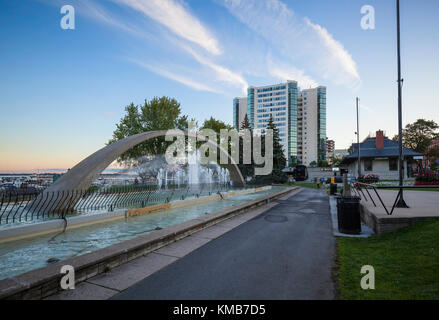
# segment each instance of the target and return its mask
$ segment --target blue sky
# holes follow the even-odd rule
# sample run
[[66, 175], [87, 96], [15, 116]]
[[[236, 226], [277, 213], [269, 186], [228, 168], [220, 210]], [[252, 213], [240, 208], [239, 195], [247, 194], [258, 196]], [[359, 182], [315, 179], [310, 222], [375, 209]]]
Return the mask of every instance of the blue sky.
[[[355, 97], [359, 96], [362, 104], [361, 115], [362, 137], [381, 128], [391, 137], [397, 132], [397, 109], [395, 1], [387, 0], [175, 0], [18, 0], [0, 0], [0, 135], [0, 172], [48, 168], [68, 168], [103, 146], [110, 139], [116, 124], [123, 115], [125, 106], [132, 102], [139, 104], [145, 99], [164, 95], [174, 97], [181, 103], [183, 113], [202, 121], [212, 116], [232, 124], [232, 98], [243, 95], [247, 85], [260, 85], [282, 82], [288, 79], [298, 80], [301, 87], [324, 85], [328, 88], [328, 137], [336, 141], [336, 148], [346, 148], [355, 138]], [[437, 0], [401, 1], [403, 72], [404, 79], [404, 124], [422, 117], [439, 122], [435, 78], [439, 71], [437, 59], [439, 22], [436, 16], [439, 6]], [[376, 30], [363, 30], [360, 26], [362, 5], [371, 5], [375, 7]], [[75, 30], [62, 30], [60, 8], [67, 3], [75, 8]]]

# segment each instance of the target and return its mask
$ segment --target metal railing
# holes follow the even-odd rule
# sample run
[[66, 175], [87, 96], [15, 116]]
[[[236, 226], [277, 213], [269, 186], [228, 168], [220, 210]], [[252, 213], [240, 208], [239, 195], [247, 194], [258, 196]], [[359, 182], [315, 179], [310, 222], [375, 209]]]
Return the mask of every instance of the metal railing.
[[157, 204], [169, 203], [170, 201], [183, 200], [189, 197], [199, 197], [228, 191], [232, 189], [237, 190], [243, 188], [233, 188], [227, 184], [201, 184], [197, 185], [169, 185], [160, 189], [155, 185], [140, 185], [116, 186], [105, 188], [91, 188], [88, 190], [75, 190], [52, 192], [41, 191], [28, 193], [24, 192], [0, 192], [0, 224], [8, 224], [17, 222], [38, 220], [53, 219], [82, 214], [86, 214], [97, 211], [112, 211], [123, 208], [129, 209], [140, 208]]
[[[367, 202], [370, 200], [376, 208], [378, 206], [368, 190], [373, 190], [385, 211], [388, 216], [392, 215], [401, 196], [404, 189], [414, 190], [419, 189], [439, 189], [439, 186], [428, 186], [430, 185], [424, 186], [376, 186], [369, 184], [356, 182], [354, 183], [350, 183], [351, 190], [353, 190], [356, 195]], [[397, 190], [398, 192], [395, 200], [390, 210], [385, 204], [383, 200], [378, 191], [379, 190]], [[365, 190], [365, 192], [362, 191]]]

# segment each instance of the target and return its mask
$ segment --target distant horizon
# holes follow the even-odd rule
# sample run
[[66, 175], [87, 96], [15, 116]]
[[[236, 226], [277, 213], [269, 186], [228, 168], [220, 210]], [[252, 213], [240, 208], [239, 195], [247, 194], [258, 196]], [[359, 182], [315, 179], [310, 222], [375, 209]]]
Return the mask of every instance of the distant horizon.
[[[39, 174], [49, 174], [64, 173], [68, 171], [68, 169], [31, 169], [27, 170], [16, 170], [8, 172], [2, 171], [1, 170], [0, 175], [18, 175]], [[102, 173], [102, 174], [111, 173], [122, 171], [129, 172], [127, 171], [132, 171], [132, 169], [124, 168], [118, 168], [120, 169], [114, 168], [106, 168]]]

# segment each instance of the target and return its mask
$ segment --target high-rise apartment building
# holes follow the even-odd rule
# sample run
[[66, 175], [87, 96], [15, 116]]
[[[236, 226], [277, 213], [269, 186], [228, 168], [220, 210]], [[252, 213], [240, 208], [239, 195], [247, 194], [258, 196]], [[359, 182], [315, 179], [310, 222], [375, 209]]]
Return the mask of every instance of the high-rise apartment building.
[[335, 147], [335, 142], [336, 141], [327, 139], [327, 153], [326, 157], [327, 161], [330, 157], [334, 157]]
[[241, 129], [242, 122], [244, 121], [244, 118], [247, 113], [247, 98], [235, 98], [233, 102], [233, 123], [234, 127], [238, 130]]
[[313, 162], [325, 161], [327, 148], [326, 141], [326, 88], [321, 86], [313, 89], [307, 89], [300, 91], [298, 99], [298, 158], [300, 163], [307, 165]]
[[[279, 134], [286, 158], [290, 164], [297, 163], [308, 165], [313, 161], [317, 162], [326, 160], [326, 88], [321, 86], [313, 89], [299, 90], [297, 81], [289, 81], [285, 83], [278, 84], [259, 87], [249, 87], [247, 98], [247, 113], [250, 124], [255, 133], [262, 133], [266, 127], [271, 116], [279, 131]], [[246, 98], [236, 98], [234, 101], [234, 122], [235, 128], [239, 129], [240, 125], [236, 125], [236, 123], [241, 106], [240, 101]]]

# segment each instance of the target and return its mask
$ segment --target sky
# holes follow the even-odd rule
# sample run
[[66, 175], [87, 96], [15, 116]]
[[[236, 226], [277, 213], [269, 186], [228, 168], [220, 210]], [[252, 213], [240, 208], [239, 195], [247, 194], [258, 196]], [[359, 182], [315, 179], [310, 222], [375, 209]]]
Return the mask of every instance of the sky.
[[[132, 102], [139, 104], [156, 96], [174, 97], [181, 103], [182, 113], [201, 122], [212, 116], [232, 125], [232, 102], [234, 97], [245, 96], [247, 87], [297, 80], [301, 89], [322, 85], [327, 86], [327, 136], [335, 141], [337, 149], [347, 148], [355, 140], [356, 122], [355, 97], [360, 97], [360, 138], [381, 129], [391, 138], [397, 131], [396, 9], [394, 0], [62, 0], [0, 0], [0, 173], [70, 168], [106, 144], [124, 112], [124, 108]], [[438, 0], [401, 0], [401, 25], [403, 88], [403, 125], [421, 118], [439, 121], [436, 82], [439, 66], [437, 57], [439, 21], [436, 16], [439, 6]], [[75, 10], [75, 29], [66, 30], [61, 28], [60, 22], [64, 15], [60, 12], [63, 5], [71, 5]], [[372, 5], [375, 11], [375, 30], [364, 30], [361, 26], [363, 5]]]

